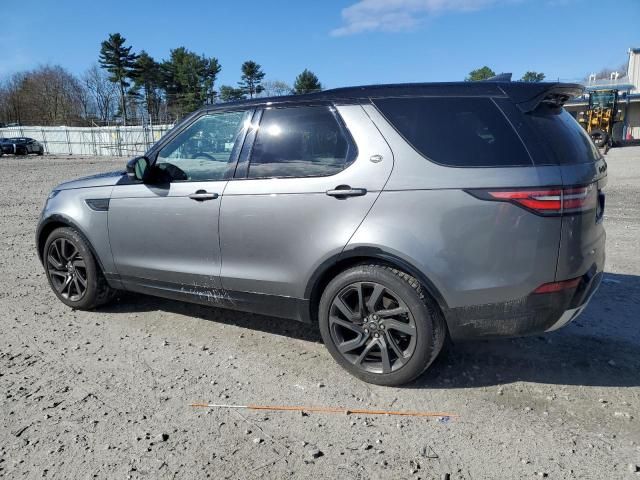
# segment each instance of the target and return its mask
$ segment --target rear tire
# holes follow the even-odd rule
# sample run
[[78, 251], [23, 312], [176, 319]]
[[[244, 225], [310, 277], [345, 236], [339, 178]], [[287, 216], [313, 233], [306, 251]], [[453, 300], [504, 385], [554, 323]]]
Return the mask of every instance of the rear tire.
[[611, 146], [616, 147], [620, 146], [624, 139], [623, 137], [624, 129], [624, 122], [618, 121], [613, 124], [611, 138]]
[[88, 241], [77, 231], [68, 227], [54, 229], [46, 240], [43, 252], [43, 261], [50, 286], [60, 301], [66, 305], [79, 310], [88, 310], [104, 304], [110, 301], [116, 293], [107, 283], [89, 247]]
[[446, 335], [446, 326], [440, 310], [414, 277], [392, 267], [377, 264], [356, 266], [339, 274], [327, 285], [319, 304], [319, 328], [326, 347], [337, 362], [350, 373], [365, 382], [388, 386], [402, 385], [418, 377], [429, 367], [441, 351]]
[[607, 133], [600, 129], [593, 129], [590, 135], [595, 144], [598, 148], [603, 148], [607, 143], [609, 139], [609, 137]]

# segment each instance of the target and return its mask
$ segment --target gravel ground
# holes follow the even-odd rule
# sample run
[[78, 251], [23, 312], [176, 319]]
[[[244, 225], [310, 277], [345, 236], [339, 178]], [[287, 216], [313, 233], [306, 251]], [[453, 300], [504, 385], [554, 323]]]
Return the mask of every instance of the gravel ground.
[[[47, 192], [61, 180], [123, 167], [124, 159], [64, 157], [0, 158], [1, 265], [0, 296], [0, 478], [338, 478], [440, 478], [463, 479], [498, 478], [640, 478], [640, 416], [640, 148], [630, 147], [609, 152], [609, 184], [607, 188], [608, 274], [585, 314], [564, 330], [543, 336], [457, 345], [440, 357], [429, 372], [408, 388], [386, 388], [364, 384], [342, 371], [325, 350], [316, 331], [292, 322], [123, 293], [112, 306], [91, 312], [74, 311], [62, 305], [50, 291], [35, 252], [33, 234]], [[187, 405], [195, 401], [240, 404], [311, 405], [452, 412], [460, 416], [455, 420], [195, 409]]]

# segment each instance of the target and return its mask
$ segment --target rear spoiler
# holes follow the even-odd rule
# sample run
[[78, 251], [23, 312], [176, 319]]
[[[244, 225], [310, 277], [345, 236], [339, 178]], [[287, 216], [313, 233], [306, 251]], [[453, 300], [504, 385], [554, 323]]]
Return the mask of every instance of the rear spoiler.
[[584, 91], [584, 87], [578, 84], [560, 83], [537, 83], [513, 82], [501, 84], [500, 87], [514, 102], [523, 113], [534, 111], [540, 104], [545, 104], [557, 107], [561, 107], [569, 100], [574, 97], [581, 95]]

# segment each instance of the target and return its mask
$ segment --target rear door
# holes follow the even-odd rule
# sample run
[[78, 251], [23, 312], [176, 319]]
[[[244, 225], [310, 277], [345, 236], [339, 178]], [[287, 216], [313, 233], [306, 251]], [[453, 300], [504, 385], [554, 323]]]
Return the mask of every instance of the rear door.
[[223, 286], [226, 290], [303, 298], [307, 281], [318, 266], [341, 252], [378, 197], [392, 170], [393, 158], [390, 149], [360, 105], [332, 107], [329, 103], [264, 109], [259, 126], [254, 125], [243, 150], [235, 178], [228, 183], [221, 202], [220, 233], [222, 262], [221, 277]]

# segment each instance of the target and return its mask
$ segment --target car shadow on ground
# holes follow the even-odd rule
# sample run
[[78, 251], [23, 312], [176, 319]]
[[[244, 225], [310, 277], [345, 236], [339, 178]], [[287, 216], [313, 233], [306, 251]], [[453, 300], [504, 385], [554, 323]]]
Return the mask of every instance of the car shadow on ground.
[[[470, 388], [505, 384], [520, 381], [554, 384], [594, 386], [640, 386], [640, 276], [607, 273], [600, 288], [583, 314], [570, 325], [557, 332], [523, 338], [484, 340], [449, 345], [428, 371], [407, 387], [412, 388]], [[100, 312], [126, 313], [162, 311], [214, 321], [271, 334], [286, 336], [310, 342], [322, 342], [317, 328], [293, 321], [140, 295], [125, 294]]]
[[285, 336], [301, 340], [320, 343], [322, 342], [319, 332], [315, 327], [297, 321], [272, 317], [261, 315], [172, 300], [140, 294], [131, 294], [124, 292], [112, 303], [99, 309], [99, 312], [112, 313], [129, 313], [157, 311], [169, 312], [175, 314], [188, 316], [254, 330], [270, 334]]
[[505, 384], [520, 381], [564, 385], [633, 387], [640, 386], [640, 276], [607, 273], [598, 291], [583, 314], [568, 326], [556, 332], [523, 338], [486, 340], [463, 343], [449, 346], [426, 373], [412, 384], [411, 388], [469, 388]]

